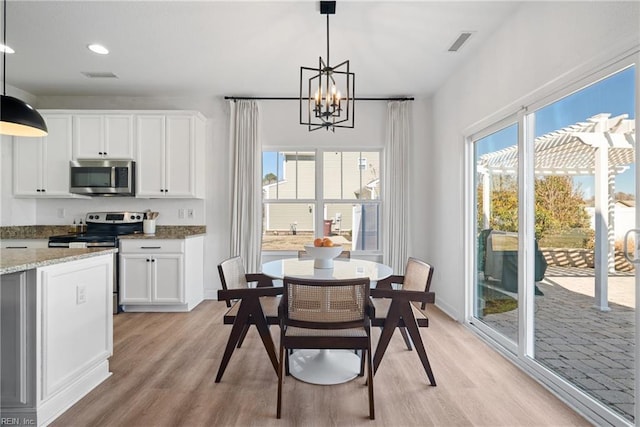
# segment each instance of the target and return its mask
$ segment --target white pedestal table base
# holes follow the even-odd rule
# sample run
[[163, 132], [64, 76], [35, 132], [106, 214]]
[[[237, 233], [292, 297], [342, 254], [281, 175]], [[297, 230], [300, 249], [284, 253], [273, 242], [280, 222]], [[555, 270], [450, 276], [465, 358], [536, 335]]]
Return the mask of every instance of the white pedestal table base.
[[289, 355], [289, 360], [290, 372], [292, 376], [302, 381], [313, 384], [322, 385], [329, 385], [345, 383], [357, 377], [360, 372], [360, 357], [352, 350], [294, 350], [293, 354]]

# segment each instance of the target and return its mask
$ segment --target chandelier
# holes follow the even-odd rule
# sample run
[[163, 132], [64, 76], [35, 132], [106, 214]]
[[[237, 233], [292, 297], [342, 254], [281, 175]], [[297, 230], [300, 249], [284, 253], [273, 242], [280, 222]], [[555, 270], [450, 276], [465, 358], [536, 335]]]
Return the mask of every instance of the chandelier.
[[329, 31], [329, 15], [335, 14], [336, 1], [320, 1], [320, 13], [327, 16], [327, 31], [326, 43], [327, 49], [326, 62], [319, 56], [318, 68], [300, 67], [300, 124], [308, 126], [308, 130], [312, 131], [324, 128], [335, 132], [335, 128], [354, 128], [354, 97], [355, 75], [349, 68], [349, 59], [336, 66], [330, 66]]

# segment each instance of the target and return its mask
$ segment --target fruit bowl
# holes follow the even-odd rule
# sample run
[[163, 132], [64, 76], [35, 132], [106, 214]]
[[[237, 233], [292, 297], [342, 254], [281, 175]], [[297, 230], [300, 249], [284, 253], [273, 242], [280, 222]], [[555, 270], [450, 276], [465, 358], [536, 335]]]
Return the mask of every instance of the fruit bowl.
[[343, 248], [341, 245], [332, 246], [328, 247], [318, 247], [311, 244], [305, 244], [304, 247], [306, 251], [314, 260], [314, 268], [333, 268], [333, 259], [337, 257], [342, 252]]

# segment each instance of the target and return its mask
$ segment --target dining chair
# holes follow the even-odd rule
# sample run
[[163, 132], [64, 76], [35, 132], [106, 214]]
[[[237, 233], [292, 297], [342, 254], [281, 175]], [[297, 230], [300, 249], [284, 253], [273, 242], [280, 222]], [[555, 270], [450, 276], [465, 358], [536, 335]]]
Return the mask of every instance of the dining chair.
[[[220, 382], [235, 348], [240, 347], [251, 325], [255, 325], [257, 329], [276, 373], [278, 368], [278, 363], [275, 346], [268, 327], [271, 324], [278, 324], [278, 305], [280, 300], [277, 296], [282, 294], [282, 288], [273, 286], [272, 278], [260, 273], [246, 273], [243, 261], [238, 255], [225, 260], [217, 266], [222, 284], [222, 289], [218, 291], [218, 300], [224, 300], [229, 308], [223, 317], [223, 324], [233, 324], [218, 371], [215, 382]], [[255, 287], [250, 287], [249, 283], [255, 283]]]
[[370, 278], [362, 278], [342, 280], [320, 280], [285, 277], [283, 281], [284, 292], [279, 307], [280, 325], [281, 329], [279, 354], [277, 408], [277, 418], [281, 418], [282, 392], [285, 368], [288, 374], [288, 356], [285, 357], [285, 349], [355, 349], [363, 352], [360, 376], [364, 375], [364, 359], [366, 359], [369, 406], [369, 418], [375, 419], [372, 361], [371, 357], [370, 312]]
[[[418, 327], [428, 327], [429, 323], [428, 318], [424, 312], [427, 303], [435, 303], [435, 294], [430, 289], [434, 268], [429, 264], [415, 258], [409, 258], [406, 267], [404, 276], [395, 275], [378, 282], [375, 289], [371, 289], [371, 294], [374, 311], [371, 318], [371, 325], [383, 328], [373, 358], [374, 374], [378, 368], [392, 336], [397, 327], [402, 334], [410, 351], [412, 340], [432, 387], [436, 385], [435, 380]], [[393, 284], [402, 285], [394, 289]], [[420, 307], [413, 304], [420, 303]]]
[[[312, 258], [310, 254], [305, 250], [299, 250], [298, 253], [298, 258], [301, 259], [310, 259]], [[344, 250], [335, 258], [350, 259], [351, 257], [351, 252], [349, 251], [344, 251]]]

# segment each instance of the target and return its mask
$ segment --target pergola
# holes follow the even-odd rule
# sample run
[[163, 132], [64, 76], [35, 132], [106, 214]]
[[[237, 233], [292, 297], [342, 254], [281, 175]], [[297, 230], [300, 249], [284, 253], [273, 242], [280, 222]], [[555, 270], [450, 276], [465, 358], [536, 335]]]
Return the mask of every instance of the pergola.
[[[536, 176], [555, 175], [593, 175], [595, 179], [595, 258], [595, 306], [601, 310], [608, 311], [608, 272], [615, 272], [614, 251], [614, 210], [615, 176], [628, 169], [631, 164], [635, 163], [635, 119], [629, 119], [627, 114], [611, 118], [609, 113], [601, 113], [586, 120], [539, 137], [534, 140], [534, 170]], [[491, 176], [503, 174], [516, 174], [518, 165], [518, 146], [514, 145], [504, 149], [481, 155], [477, 165], [477, 172], [483, 176], [483, 217], [485, 228], [488, 228], [491, 208], [490, 197]]]

